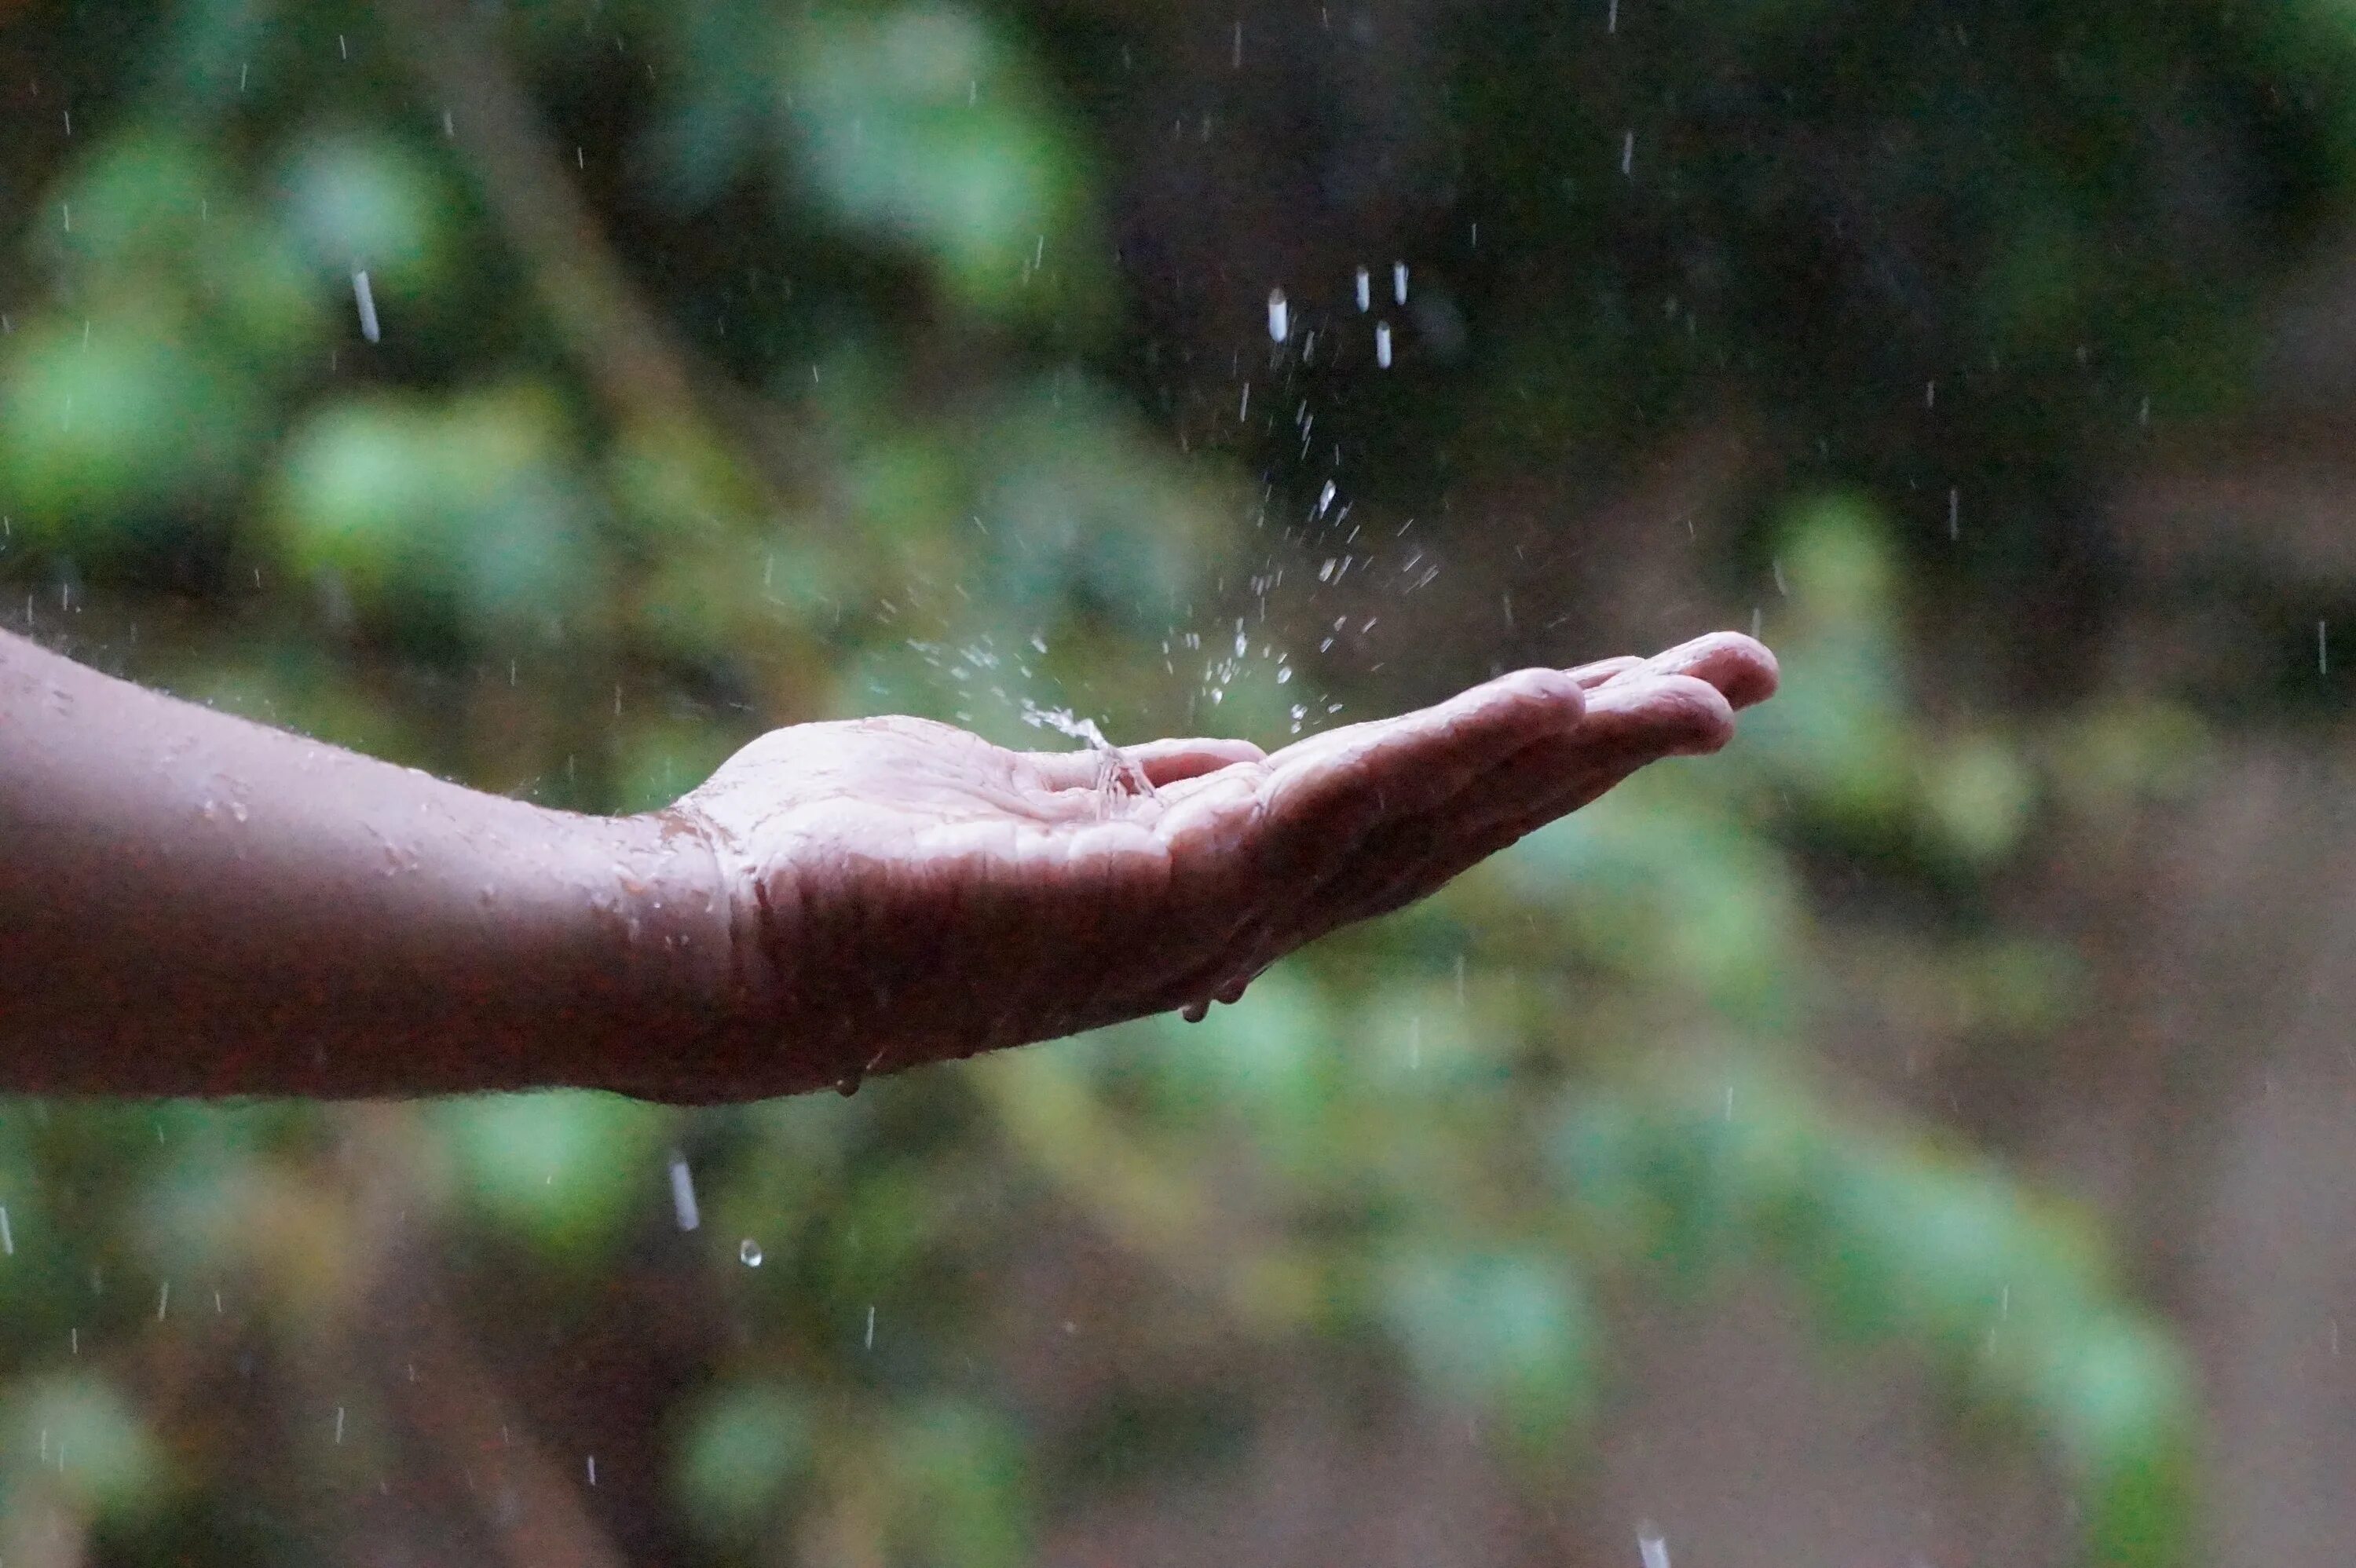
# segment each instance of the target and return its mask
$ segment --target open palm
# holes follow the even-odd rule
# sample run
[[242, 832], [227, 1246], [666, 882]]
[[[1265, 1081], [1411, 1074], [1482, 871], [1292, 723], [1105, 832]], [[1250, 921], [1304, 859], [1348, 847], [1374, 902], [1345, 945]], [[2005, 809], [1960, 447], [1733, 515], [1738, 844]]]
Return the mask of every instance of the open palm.
[[1410, 903], [1533, 829], [1588, 803], [1651, 761], [1718, 749], [1731, 734], [1734, 711], [1773, 692], [1774, 659], [1752, 639], [1721, 633], [1651, 657], [1508, 674], [1421, 711], [1335, 729], [1268, 755], [1248, 741], [1162, 740], [1110, 752], [1017, 752], [947, 724], [900, 717], [789, 727], [751, 743], [671, 810], [714, 838], [771, 970], [781, 1024], [804, 1064], [849, 1087], [865, 1074], [1036, 1040], [1154, 1012], [1237, 999], [1249, 980], [1283, 955], [1333, 928]]

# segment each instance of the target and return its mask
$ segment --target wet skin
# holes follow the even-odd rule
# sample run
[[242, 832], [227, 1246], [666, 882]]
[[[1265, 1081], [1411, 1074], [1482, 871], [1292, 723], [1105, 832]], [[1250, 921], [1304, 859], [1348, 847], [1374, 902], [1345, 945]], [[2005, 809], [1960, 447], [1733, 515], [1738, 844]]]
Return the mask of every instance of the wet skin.
[[1467, 867], [1664, 757], [1713, 752], [1731, 736], [1735, 711], [1772, 694], [1775, 661], [1752, 639], [1721, 633], [1648, 658], [1515, 672], [1420, 711], [1317, 734], [1269, 755], [1243, 741], [1166, 740], [1127, 748], [1123, 767], [1095, 752], [1015, 752], [949, 726], [905, 717], [794, 726], [762, 736], [669, 809], [626, 819], [582, 816], [480, 793], [147, 692], [0, 634], [0, 1090], [380, 1096], [574, 1083], [681, 1102], [749, 1099], [807, 1090], [1179, 1008], [1196, 1017], [1306, 941], [1425, 896]]

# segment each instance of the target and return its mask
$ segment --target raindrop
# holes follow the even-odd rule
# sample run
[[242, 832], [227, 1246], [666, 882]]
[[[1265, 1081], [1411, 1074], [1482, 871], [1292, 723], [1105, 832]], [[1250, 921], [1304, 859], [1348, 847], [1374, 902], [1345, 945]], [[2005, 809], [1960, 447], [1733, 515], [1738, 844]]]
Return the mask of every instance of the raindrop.
[[864, 1348], [872, 1352], [873, 1347], [876, 1315], [876, 1307], [872, 1303], [867, 1310], [864, 1338]]
[[15, 1248], [5, 1205], [0, 1205], [0, 1254], [13, 1255]]
[[1621, 171], [1625, 177], [1633, 178], [1633, 132], [1632, 128], [1623, 133], [1623, 144], [1621, 161]]
[[[1396, 304], [1403, 305], [1407, 303], [1408, 285], [1408, 267], [1405, 261], [1394, 261], [1392, 270], [1393, 296]], [[1474, 227], [1475, 242], [1477, 243], [1477, 223]]]
[[1959, 539], [1959, 488], [1951, 487], [1948, 496], [1948, 530], [1951, 540]]
[[2319, 675], [2328, 675], [2328, 622], [2319, 619], [2317, 624], [2317, 640]]
[[1664, 1538], [1656, 1526], [1647, 1521], [1639, 1527], [1638, 1541], [1644, 1568], [1670, 1568], [1670, 1560]]
[[596, 1486], [596, 1467], [594, 1455], [586, 1456], [586, 1470], [588, 1486], [594, 1489]]
[[334, 1440], [336, 1445], [340, 1445], [343, 1440], [346, 1417], [345, 1407], [339, 1406], [336, 1409]]
[[758, 1243], [750, 1238], [745, 1238], [740, 1244], [739, 1253], [740, 1261], [747, 1267], [758, 1267], [762, 1265], [764, 1254]]
[[675, 1150], [669, 1157], [669, 1173], [677, 1225], [683, 1232], [692, 1232], [700, 1226], [700, 1214], [691, 1170], [683, 1156]]
[[1268, 302], [1268, 329], [1272, 341], [1280, 345], [1287, 341], [1290, 334], [1289, 304], [1281, 288], [1270, 291]]
[[1330, 480], [1324, 483], [1315, 507], [1314, 516], [1322, 518], [1330, 508], [1336, 496], [1336, 485]]
[[1379, 368], [1387, 369], [1391, 368], [1393, 357], [1391, 327], [1387, 322], [1377, 322], [1375, 337], [1376, 360]]
[[1362, 313], [1369, 310], [1371, 304], [1371, 280], [1368, 269], [1361, 265], [1355, 272], [1355, 297], [1357, 309]]
[[367, 343], [375, 344], [380, 340], [380, 325], [368, 273], [364, 269], [353, 272], [352, 281], [362, 334]]

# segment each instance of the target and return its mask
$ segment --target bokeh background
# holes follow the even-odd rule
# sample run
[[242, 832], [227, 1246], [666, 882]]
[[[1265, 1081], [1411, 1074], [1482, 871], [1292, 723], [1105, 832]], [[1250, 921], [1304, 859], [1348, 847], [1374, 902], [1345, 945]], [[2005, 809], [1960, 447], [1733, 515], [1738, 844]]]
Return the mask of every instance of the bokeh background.
[[591, 811], [658, 806], [770, 725], [908, 711], [1046, 746], [1025, 715], [1066, 707], [1120, 739], [1209, 731], [1266, 742], [1430, 700], [1487, 675], [1755, 626], [1783, 658], [1786, 688], [1721, 758], [1665, 765], [1411, 911], [1321, 943], [1191, 1029], [1167, 1019], [825, 1097], [688, 1113], [585, 1093], [388, 1105], [0, 1103], [0, 1563], [65, 1564], [1631, 1564], [1654, 1535], [1679, 1565], [2332, 1564], [2355, 1547], [2356, 1177], [2356, 15], [2340, 0], [1864, 5], [1834, 0], [893, 0], [8, 4], [0, 20], [0, 624], [132, 678], [497, 790]]

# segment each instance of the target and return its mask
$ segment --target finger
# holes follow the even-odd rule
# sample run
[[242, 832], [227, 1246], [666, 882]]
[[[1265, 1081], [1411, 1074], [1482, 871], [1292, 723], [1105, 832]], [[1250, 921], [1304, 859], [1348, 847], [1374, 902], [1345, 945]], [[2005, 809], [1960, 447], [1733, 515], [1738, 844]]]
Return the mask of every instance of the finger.
[[1435, 706], [1397, 719], [1348, 727], [1291, 746], [1269, 758], [1262, 800], [1265, 815], [1264, 869], [1276, 879], [1321, 878], [1327, 865], [1381, 821], [1428, 810], [1455, 795], [1482, 773], [1536, 741], [1578, 729], [1587, 699], [1575, 681], [1559, 670], [1528, 669], [1497, 678]]
[[1647, 672], [1659, 675], [1689, 677], [1713, 686], [1735, 709], [1749, 707], [1773, 696], [1780, 680], [1779, 664], [1772, 652], [1754, 639], [1733, 632], [1719, 632], [1701, 636], [1640, 661]]
[[1691, 674], [1646, 674], [1623, 677], [1593, 693], [1584, 720], [1569, 743], [1599, 759], [1629, 757], [1645, 763], [1665, 756], [1703, 754], [1722, 748], [1734, 733], [1734, 703], [1719, 686]]
[[1621, 656], [1592, 662], [1570, 668], [1566, 673], [1585, 689], [1591, 689], [1645, 662], [1642, 657], [1635, 656]]
[[1124, 749], [1142, 769], [1147, 778], [1158, 787], [1208, 773], [1237, 763], [1265, 761], [1266, 752], [1249, 741], [1217, 738], [1162, 739]]
[[[1117, 749], [1157, 787], [1207, 774], [1235, 763], [1262, 761], [1267, 753], [1248, 741], [1216, 738], [1161, 739]], [[1107, 758], [1092, 747], [1070, 752], [1033, 752], [1020, 754], [1045, 787], [1055, 790], [1094, 789], [1102, 779]]]
[[1430, 893], [1472, 866], [1556, 818], [1590, 803], [1644, 766], [1663, 757], [1716, 750], [1732, 731], [1732, 708], [1715, 688], [1687, 676], [1661, 677], [1648, 671], [1609, 685], [1595, 692], [1589, 714], [1574, 734], [1538, 741], [1469, 786], [1454, 800], [1430, 813], [1385, 824], [1367, 835], [1301, 920], [1305, 930], [1320, 932], [1390, 911]]

